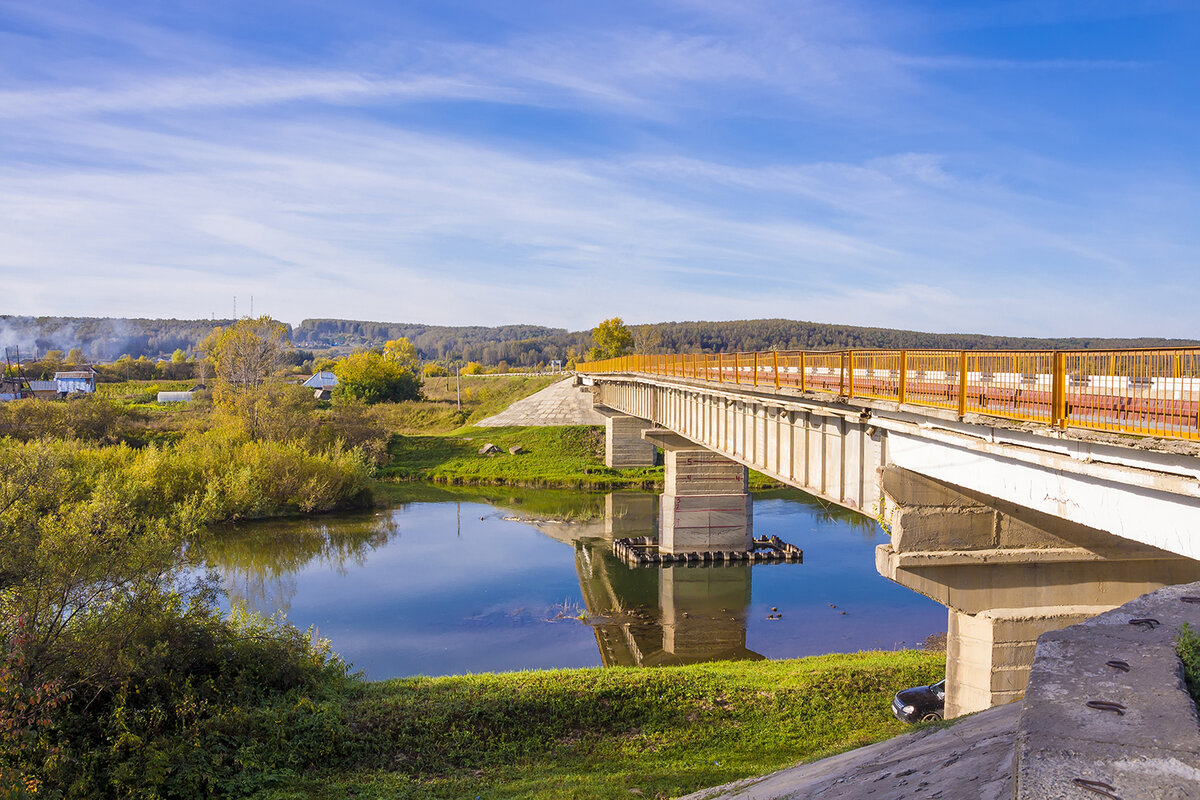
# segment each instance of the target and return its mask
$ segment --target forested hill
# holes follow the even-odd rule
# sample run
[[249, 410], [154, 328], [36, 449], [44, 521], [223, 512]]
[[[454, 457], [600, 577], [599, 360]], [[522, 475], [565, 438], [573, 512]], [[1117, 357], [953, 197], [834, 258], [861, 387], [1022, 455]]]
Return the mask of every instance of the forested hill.
[[[942, 334], [776, 319], [717, 322], [671, 322], [631, 326], [639, 352], [726, 352], [777, 349], [903, 348], [916, 349], [1086, 349], [1196, 345], [1200, 341], [1157, 338], [1034, 338], [989, 336], [977, 334]], [[330, 319], [308, 319], [290, 331], [297, 349], [343, 353], [366, 347], [379, 347], [389, 340], [404, 337], [413, 342], [424, 360], [455, 358], [491, 366], [505, 361], [511, 367], [531, 366], [586, 353], [592, 343], [590, 333], [535, 325], [477, 326], [446, 326]], [[153, 358], [170, 355], [177, 348], [191, 353], [215, 326], [228, 326], [232, 320], [199, 320], [20, 316], [0, 315], [0, 346], [21, 348], [22, 357], [37, 356], [55, 348], [65, 353], [78, 346], [89, 360], [111, 361], [125, 354]]]
[[185, 320], [165, 319], [73, 317], [0, 315], [0, 347], [20, 348], [22, 358], [40, 356], [50, 350], [60, 350], [64, 353], [78, 347], [87, 359], [98, 361], [112, 361], [127, 353], [131, 357], [169, 355], [176, 349], [191, 351], [217, 326], [230, 325], [232, 320], [220, 319]]
[[778, 349], [801, 350], [819, 350], [853, 348], [904, 349], [1000, 350], [1144, 348], [1193, 345], [1199, 342], [1193, 339], [1076, 337], [1044, 338], [993, 336], [978, 334], [943, 334], [904, 330], [829, 324], [781, 319], [765, 319], [719, 322], [673, 322], [633, 327], [639, 338], [647, 338], [653, 349], [669, 352], [727, 352]]
[[403, 337], [412, 341], [424, 359], [441, 359], [456, 357], [489, 365], [505, 361], [512, 365], [530, 366], [557, 359], [565, 361], [569, 356], [568, 351], [583, 352], [592, 345], [590, 331], [572, 333], [565, 329], [531, 325], [510, 325], [495, 327], [473, 326], [445, 326], [332, 319], [305, 319], [295, 328], [293, 337], [298, 347], [311, 349], [380, 346], [386, 341]]

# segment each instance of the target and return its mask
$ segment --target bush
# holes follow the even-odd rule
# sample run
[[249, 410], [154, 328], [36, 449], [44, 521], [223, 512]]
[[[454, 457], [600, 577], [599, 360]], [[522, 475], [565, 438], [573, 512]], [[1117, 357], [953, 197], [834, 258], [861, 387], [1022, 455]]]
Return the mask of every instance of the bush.
[[102, 444], [111, 444], [128, 440], [136, 440], [145, 434], [146, 415], [117, 405], [109, 400], [90, 396], [76, 396], [64, 401], [30, 399], [0, 404], [0, 435], [29, 440], [49, 437], [75, 439]]
[[346, 689], [345, 668], [327, 648], [281, 622], [237, 615], [225, 620], [214, 608], [215, 583], [196, 576], [196, 549], [188, 546], [206, 522], [282, 508], [324, 511], [365, 490], [365, 467], [357, 451], [333, 450], [318, 457], [293, 444], [232, 439], [215, 431], [186, 436], [181, 447], [85, 447], [77, 443], [0, 441], [0, 455], [9, 467], [0, 476], [0, 542], [0, 796], [36, 791], [39, 796], [136, 797], [234, 796], [260, 789], [347, 749], [338, 693]]
[[395, 402], [421, 399], [421, 385], [419, 379], [399, 361], [372, 350], [350, 355], [336, 366], [334, 371], [339, 382], [333, 394], [340, 398], [353, 398], [368, 404], [383, 402]]
[[1176, 648], [1184, 668], [1186, 684], [1195, 702], [1200, 708], [1200, 634], [1185, 622], [1180, 628], [1176, 640]]

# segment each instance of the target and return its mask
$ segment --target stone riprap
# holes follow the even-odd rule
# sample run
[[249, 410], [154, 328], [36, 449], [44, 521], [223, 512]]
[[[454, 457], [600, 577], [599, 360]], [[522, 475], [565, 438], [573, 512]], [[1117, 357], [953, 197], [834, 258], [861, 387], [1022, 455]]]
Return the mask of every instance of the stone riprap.
[[967, 717], [947, 728], [928, 728], [859, 749], [764, 776], [696, 792], [680, 800], [896, 800], [922, 798], [933, 800], [1009, 800], [1012, 796], [1012, 763], [1014, 731], [1022, 705], [1020, 701]]
[[574, 378], [568, 378], [514, 403], [502, 412], [477, 423], [478, 427], [535, 426], [605, 425], [605, 418], [593, 410], [591, 395], [574, 386]]

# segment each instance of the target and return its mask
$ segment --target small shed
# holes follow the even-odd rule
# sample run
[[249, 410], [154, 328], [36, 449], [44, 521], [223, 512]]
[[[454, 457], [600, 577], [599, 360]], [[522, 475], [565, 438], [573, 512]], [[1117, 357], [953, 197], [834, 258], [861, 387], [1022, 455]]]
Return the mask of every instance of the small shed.
[[309, 388], [319, 390], [327, 390], [337, 386], [338, 382], [336, 375], [330, 371], [320, 371], [304, 381], [303, 386]]
[[54, 380], [57, 385], [57, 394], [64, 396], [75, 393], [94, 393], [96, 388], [96, 372], [89, 367], [85, 369], [60, 372], [55, 373]]
[[30, 390], [35, 398], [47, 398], [52, 399], [58, 397], [58, 383], [54, 380], [29, 380], [29, 386]]
[[180, 402], [189, 402], [194, 399], [192, 391], [161, 391], [157, 393], [157, 402], [161, 403]]

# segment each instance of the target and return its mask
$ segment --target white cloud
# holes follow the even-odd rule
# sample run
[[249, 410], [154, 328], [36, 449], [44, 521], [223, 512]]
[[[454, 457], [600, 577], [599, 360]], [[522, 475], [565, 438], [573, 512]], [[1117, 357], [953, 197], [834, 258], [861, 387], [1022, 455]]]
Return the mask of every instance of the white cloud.
[[[937, 109], [958, 99], [926, 81], [924, 72], [1008, 65], [976, 59], [904, 54], [886, 44], [878, 21], [839, 4], [729, 6], [690, 2], [696, 23], [677, 30], [637, 23], [523, 32], [484, 42], [448, 39], [354, 48], [346, 63], [249, 65], [247, 57], [212, 59], [229, 47], [180, 35], [181, 62], [135, 77], [129, 65], [78, 75], [75, 82], [27, 79], [0, 93], [0, 268], [14, 312], [203, 316], [227, 313], [232, 295], [256, 297], [256, 307], [293, 321], [309, 315], [457, 323], [539, 322], [581, 329], [617, 312], [630, 321], [778, 316], [910, 328], [1028, 334], [1191, 334], [1191, 254], [1198, 238], [1182, 210], [1195, 206], [1194, 185], [1147, 178], [1108, 164], [1072, 164], [1019, 147], [989, 148], [926, 132], [948, 124]], [[115, 24], [110, 35], [153, 63], [171, 58], [146, 24]], [[549, 109], [569, 132], [548, 142], [537, 128]], [[1144, 278], [1150, 263], [1158, 285], [1180, 287], [1165, 303]], [[853, 145], [810, 147], [809, 137], [854, 139]], [[786, 144], [758, 150], [758, 127]], [[608, 125], [612, 130], [588, 145], [571, 142]]]

